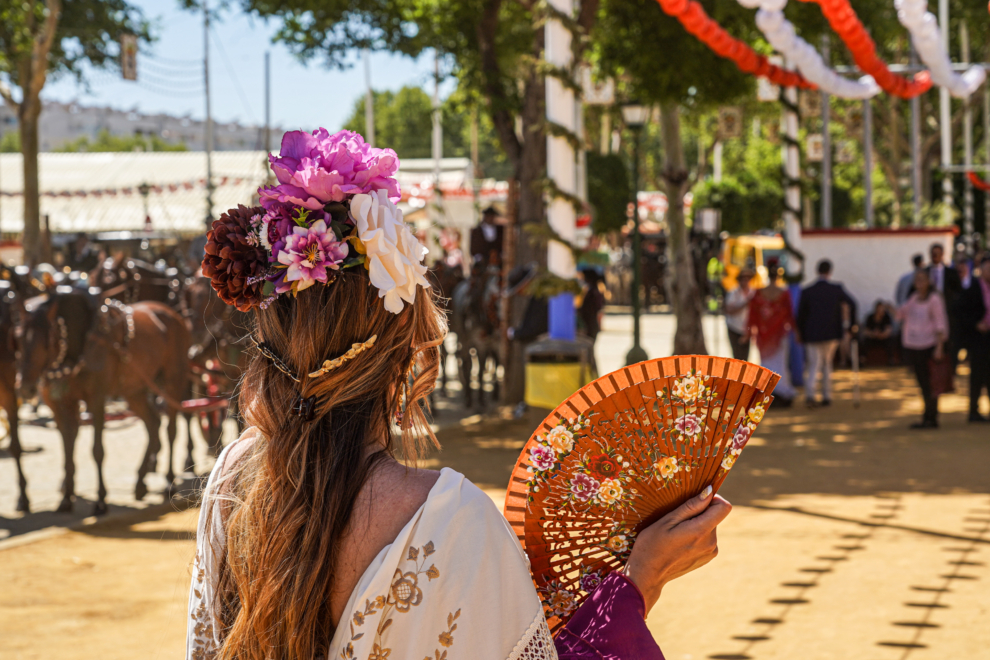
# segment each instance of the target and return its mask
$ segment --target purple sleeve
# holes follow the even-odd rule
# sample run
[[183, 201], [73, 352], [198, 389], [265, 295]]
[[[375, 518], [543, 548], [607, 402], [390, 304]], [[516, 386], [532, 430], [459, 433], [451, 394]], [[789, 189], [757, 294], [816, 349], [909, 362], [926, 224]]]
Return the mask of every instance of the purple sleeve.
[[637, 587], [622, 574], [615, 571], [604, 578], [601, 584], [582, 605], [555, 638], [555, 646], [560, 660], [664, 660], [663, 654], [646, 625], [644, 599]]

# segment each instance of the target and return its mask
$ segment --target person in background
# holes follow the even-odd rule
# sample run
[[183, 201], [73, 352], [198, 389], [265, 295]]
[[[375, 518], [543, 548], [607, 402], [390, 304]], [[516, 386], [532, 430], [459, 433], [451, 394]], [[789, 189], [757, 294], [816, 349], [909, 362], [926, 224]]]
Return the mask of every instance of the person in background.
[[769, 282], [765, 288], [756, 291], [749, 305], [747, 329], [750, 338], [755, 337], [762, 365], [781, 376], [780, 380], [774, 390], [775, 405], [786, 408], [791, 406], [795, 393], [790, 380], [788, 365], [788, 338], [795, 324], [792, 312], [792, 300], [788, 291], [777, 285], [782, 272], [777, 257], [771, 257], [767, 263]]
[[922, 421], [911, 424], [911, 429], [938, 428], [938, 398], [932, 391], [930, 361], [942, 359], [948, 335], [948, 324], [944, 301], [941, 295], [933, 288], [928, 270], [918, 270], [915, 276], [914, 291], [905, 304], [898, 309], [897, 318], [901, 323], [903, 354], [906, 364], [912, 368], [919, 384], [924, 402]]
[[[972, 284], [974, 280], [970, 261], [965, 253], [958, 253], [954, 260], [955, 268], [958, 273], [960, 278], [961, 288], [963, 291], [969, 288]], [[978, 263], [974, 261], [973, 263]]]
[[88, 235], [84, 232], [78, 232], [69, 252], [69, 256], [67, 263], [71, 270], [88, 273], [92, 271], [99, 265], [102, 260], [101, 256], [91, 243]]
[[905, 303], [910, 295], [913, 286], [914, 278], [914, 274], [917, 270], [922, 268], [924, 259], [923, 255], [919, 253], [913, 256], [911, 261], [913, 269], [901, 276], [898, 281], [895, 292], [895, 304], [899, 307]]
[[930, 249], [931, 262], [928, 268], [929, 277], [932, 289], [942, 296], [948, 318], [949, 332], [945, 349], [952, 360], [953, 369], [958, 362], [959, 341], [955, 310], [963, 289], [961, 278], [959, 273], [953, 266], [944, 264], [944, 247], [938, 243], [933, 243]]
[[871, 355], [882, 352], [885, 356], [888, 365], [893, 364], [894, 352], [896, 342], [894, 334], [893, 319], [887, 304], [877, 299], [873, 312], [867, 317], [863, 334], [863, 353], [867, 360], [871, 359]]
[[[843, 322], [843, 304], [848, 308], [848, 318], [857, 319], [856, 303], [841, 285], [829, 281], [832, 273], [832, 262], [824, 258], [817, 265], [818, 280], [802, 290], [798, 308], [797, 325], [800, 342], [806, 345], [809, 375], [805, 389], [805, 398], [809, 406], [821, 405], [826, 406], [831, 405], [831, 375], [834, 356], [839, 343], [851, 328]], [[817, 401], [815, 395], [819, 373], [821, 377], [822, 398]]]
[[601, 329], [601, 323], [605, 301], [605, 297], [601, 290], [601, 284], [602, 280], [598, 270], [592, 267], [587, 267], [580, 270], [585, 282], [586, 286], [578, 313], [585, 334], [594, 342]]
[[501, 266], [503, 245], [504, 227], [495, 223], [499, 215], [495, 207], [490, 206], [483, 211], [480, 224], [471, 231], [470, 240], [470, 249], [473, 261], [480, 259], [485, 265], [492, 265]]
[[962, 337], [969, 356], [971, 373], [970, 378], [970, 388], [969, 423], [983, 423], [990, 422], [990, 418], [979, 414], [979, 402], [984, 388], [990, 393], [990, 253], [984, 253], [979, 264], [979, 277], [973, 277], [971, 286], [964, 290], [959, 306], [959, 315]]
[[724, 308], [729, 339], [734, 359], [747, 360], [749, 355], [750, 341], [746, 338], [749, 313], [749, 306], [755, 292], [750, 286], [754, 271], [744, 267], [737, 276], [738, 286], [726, 294]]

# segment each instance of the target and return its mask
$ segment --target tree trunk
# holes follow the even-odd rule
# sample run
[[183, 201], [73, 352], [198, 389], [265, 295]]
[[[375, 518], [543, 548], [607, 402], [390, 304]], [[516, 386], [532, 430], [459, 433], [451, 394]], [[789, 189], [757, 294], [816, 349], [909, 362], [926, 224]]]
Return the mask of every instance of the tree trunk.
[[678, 106], [673, 103], [661, 104], [661, 128], [664, 156], [664, 164], [661, 176], [665, 184], [668, 205], [667, 222], [669, 230], [668, 247], [670, 255], [669, 263], [673, 263], [674, 270], [671, 284], [676, 325], [673, 355], [707, 354], [702, 325], [703, 300], [695, 275], [692, 252], [685, 220], [683, 200], [689, 185], [689, 177], [685, 161]]
[[40, 102], [36, 100], [32, 102], [27, 99], [20, 105], [19, 127], [21, 144], [23, 175], [23, 239], [24, 263], [33, 266], [39, 263], [41, 255], [40, 219], [40, 201], [38, 156], [39, 150], [38, 127], [40, 111]]

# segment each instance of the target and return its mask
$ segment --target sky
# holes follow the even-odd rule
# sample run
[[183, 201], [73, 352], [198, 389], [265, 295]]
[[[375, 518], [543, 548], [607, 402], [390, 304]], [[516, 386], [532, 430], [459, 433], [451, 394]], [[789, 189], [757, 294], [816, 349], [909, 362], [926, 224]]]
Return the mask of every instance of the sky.
[[[271, 51], [271, 125], [288, 130], [324, 127], [332, 131], [340, 128], [349, 115], [356, 99], [365, 93], [365, 72], [363, 63], [357, 55], [351, 68], [344, 70], [329, 69], [318, 57], [304, 65], [283, 46], [270, 41], [278, 26], [232, 10], [211, 25], [210, 68], [212, 114], [215, 121], [264, 124], [264, 52]], [[153, 24], [158, 40], [138, 53], [138, 82], [120, 80], [119, 73], [92, 72], [87, 88], [68, 78], [49, 82], [41, 95], [47, 100], [66, 102], [75, 101], [88, 106], [109, 106], [120, 109], [202, 118], [206, 115], [202, 79], [203, 35], [202, 15], [179, 9], [176, 0], [132, 0]], [[433, 58], [427, 54], [417, 60], [385, 53], [371, 54], [372, 87], [377, 90], [396, 90], [405, 85], [421, 86], [432, 94]]]

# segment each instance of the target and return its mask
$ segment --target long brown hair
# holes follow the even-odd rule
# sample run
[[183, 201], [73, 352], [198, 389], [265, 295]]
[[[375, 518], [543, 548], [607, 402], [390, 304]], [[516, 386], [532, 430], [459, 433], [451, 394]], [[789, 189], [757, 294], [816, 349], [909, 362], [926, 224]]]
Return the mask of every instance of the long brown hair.
[[[230, 496], [226, 498], [226, 547], [218, 549], [220, 572], [215, 609], [222, 645], [218, 657], [231, 660], [308, 660], [327, 655], [334, 633], [329, 606], [341, 541], [358, 493], [377, 460], [400, 453], [407, 462], [417, 460], [427, 445], [436, 443], [420, 405], [434, 385], [439, 365], [438, 347], [446, 332], [446, 322], [429, 289], [419, 290], [414, 303], [397, 316], [387, 311], [365, 275], [346, 271], [333, 284], [314, 286], [296, 296], [281, 295], [266, 309], [256, 311], [256, 337], [270, 347], [301, 382], [296, 383], [270, 360], [258, 355], [252, 360], [242, 384], [240, 402], [247, 421], [261, 432], [234, 472]], [[377, 334], [375, 345], [336, 369], [312, 379], [306, 374]], [[295, 399], [315, 396], [315, 416], [311, 422], [290, 412]], [[404, 406], [400, 433], [394, 433], [395, 411]]]

